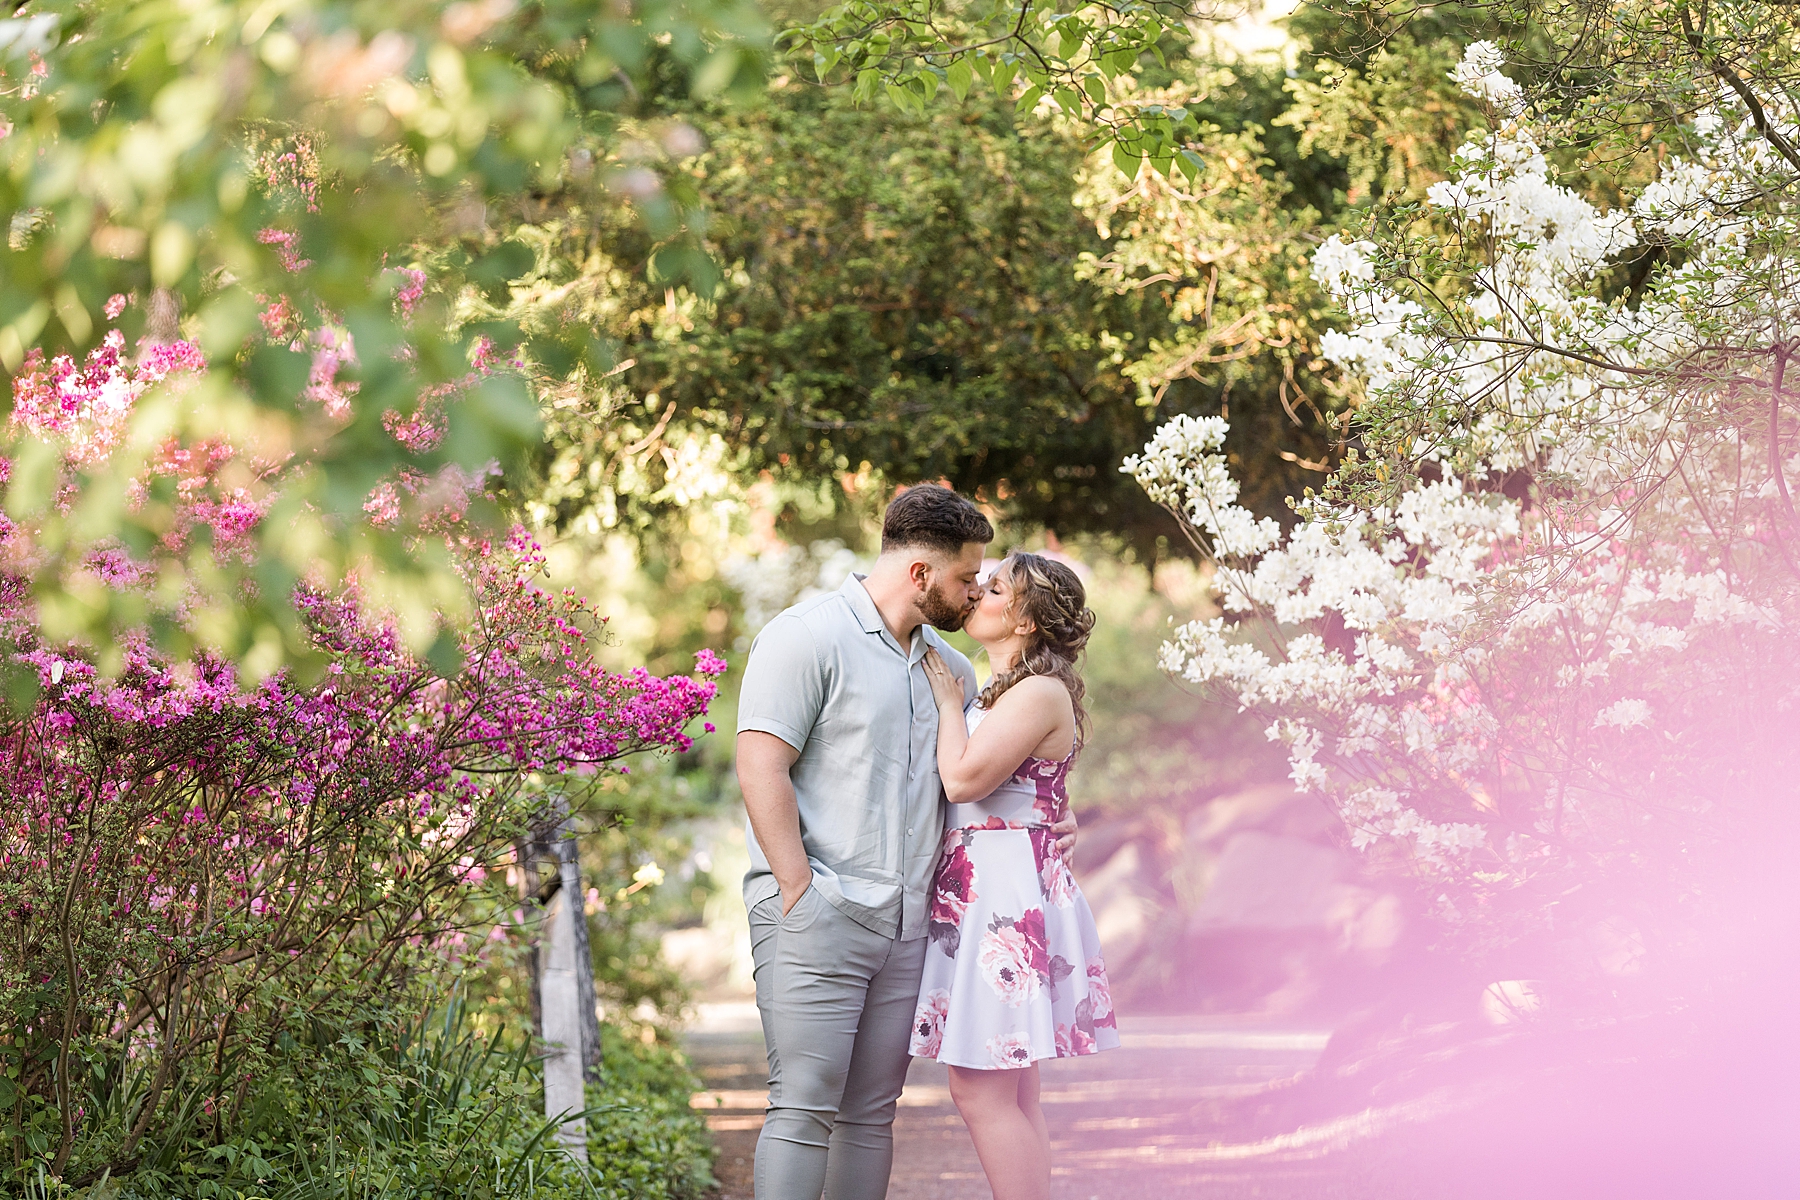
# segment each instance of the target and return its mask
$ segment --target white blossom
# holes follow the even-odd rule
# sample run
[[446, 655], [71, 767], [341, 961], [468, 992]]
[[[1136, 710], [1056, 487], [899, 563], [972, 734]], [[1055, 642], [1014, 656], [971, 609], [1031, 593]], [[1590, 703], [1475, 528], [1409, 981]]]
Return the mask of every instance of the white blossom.
[[1623, 730], [1650, 724], [1652, 713], [1649, 704], [1641, 698], [1624, 698], [1601, 710], [1595, 717], [1594, 729], [1611, 728]]
[[[1452, 76], [1467, 92], [1512, 118], [1468, 139], [1427, 199], [1470, 255], [1463, 287], [1445, 288], [1441, 312], [1386, 279], [1382, 247], [1338, 236], [1318, 248], [1312, 273], [1352, 319], [1322, 339], [1321, 351], [1386, 406], [1396, 456], [1427, 467], [1402, 474], [1389, 498], [1366, 506], [1312, 502], [1289, 533], [1243, 508], [1222, 451], [1229, 428], [1221, 418], [1174, 417], [1124, 466], [1212, 559], [1221, 615], [1178, 627], [1161, 651], [1163, 669], [1265, 716], [1268, 736], [1287, 749], [1292, 782], [1334, 803], [1357, 847], [1397, 849], [1419, 872], [1462, 883], [1529, 880], [1618, 804], [1608, 796], [1649, 745], [1680, 746], [1672, 726], [1691, 671], [1729, 678], [1761, 637], [1794, 651], [1800, 614], [1781, 506], [1800, 475], [1800, 446], [1772, 454], [1755, 442], [1769, 422], [1737, 427], [1740, 412], [1692, 364], [1718, 344], [1770, 347], [1800, 324], [1800, 213], [1769, 201], [1768, 179], [1781, 165], [1731, 94], [1694, 120], [1695, 153], [1669, 159], [1623, 210], [1604, 211], [1557, 179], [1494, 43], [1473, 44]], [[1646, 229], [1680, 249], [1629, 299], [1605, 278]], [[1529, 508], [1499, 486], [1512, 472], [1555, 483]], [[1654, 743], [1615, 736], [1630, 729], [1670, 734]], [[1516, 815], [1489, 836], [1502, 802]], [[1717, 372], [1738, 382], [1751, 367], [1734, 364]], [[1800, 113], [1781, 110], [1781, 126], [1800, 129]]]
[[1523, 110], [1523, 98], [1519, 85], [1499, 72], [1503, 59], [1498, 46], [1490, 41], [1478, 41], [1467, 47], [1464, 57], [1450, 73], [1451, 79], [1470, 94], [1491, 104], [1503, 112], [1510, 114]]

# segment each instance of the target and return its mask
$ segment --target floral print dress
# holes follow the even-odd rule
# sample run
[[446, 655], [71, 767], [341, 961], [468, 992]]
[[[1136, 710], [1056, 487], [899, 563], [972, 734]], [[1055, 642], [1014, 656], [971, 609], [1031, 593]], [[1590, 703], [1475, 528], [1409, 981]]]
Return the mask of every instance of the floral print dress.
[[[1022, 1068], [1040, 1059], [1084, 1055], [1120, 1045], [1095, 923], [1048, 826], [1069, 812], [1065, 784], [1070, 762], [1027, 758], [1010, 778], [981, 801], [952, 805], [941, 857], [934, 877], [927, 952], [909, 1052], [957, 1067], [988, 1069]], [[977, 704], [967, 714], [971, 735], [986, 713]]]

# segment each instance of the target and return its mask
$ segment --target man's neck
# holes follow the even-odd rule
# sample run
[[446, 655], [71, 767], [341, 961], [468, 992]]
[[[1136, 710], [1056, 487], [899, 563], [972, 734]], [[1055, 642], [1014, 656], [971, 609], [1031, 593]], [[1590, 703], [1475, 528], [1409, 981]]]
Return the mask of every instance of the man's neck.
[[879, 559], [862, 582], [888, 630], [902, 646], [909, 646], [913, 633], [923, 623], [915, 602], [917, 590], [910, 578], [889, 560]]

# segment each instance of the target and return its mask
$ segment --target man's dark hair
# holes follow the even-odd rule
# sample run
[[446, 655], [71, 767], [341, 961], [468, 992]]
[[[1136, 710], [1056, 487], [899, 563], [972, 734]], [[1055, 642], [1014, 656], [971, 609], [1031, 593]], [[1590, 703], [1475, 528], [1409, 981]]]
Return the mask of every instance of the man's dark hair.
[[882, 533], [882, 552], [908, 547], [924, 547], [955, 554], [970, 542], [988, 543], [995, 537], [992, 525], [971, 502], [945, 487], [922, 483], [905, 490], [890, 503], [884, 515]]

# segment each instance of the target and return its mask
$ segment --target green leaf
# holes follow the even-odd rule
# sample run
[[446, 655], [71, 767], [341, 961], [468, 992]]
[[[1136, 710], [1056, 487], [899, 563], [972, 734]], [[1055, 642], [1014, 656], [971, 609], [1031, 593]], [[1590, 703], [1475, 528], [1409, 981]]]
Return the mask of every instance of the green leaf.
[[1032, 111], [1044, 94], [1042, 88], [1034, 85], [1027, 88], [1020, 97], [1016, 105], [1016, 111], [1022, 114]]
[[1003, 97], [1009, 93], [1010, 87], [1016, 76], [1017, 70], [1015, 63], [1003, 59], [994, 66], [992, 72], [992, 84], [997, 94]]
[[1082, 87], [1096, 108], [1104, 106], [1107, 100], [1105, 84], [1099, 76], [1090, 75], [1084, 79]]
[[1059, 87], [1055, 93], [1055, 99], [1059, 107], [1067, 114], [1073, 116], [1079, 116], [1082, 112], [1081, 96], [1073, 87]]
[[852, 92], [853, 102], [860, 104], [867, 103], [875, 95], [875, 88], [881, 83], [881, 74], [878, 70], [871, 68], [866, 68], [859, 72]]
[[910, 90], [893, 83], [887, 83], [885, 87], [886, 94], [895, 107], [903, 113], [910, 114], [914, 112], [914, 106], [918, 103], [917, 98]]
[[974, 70], [967, 57], [956, 59], [946, 70], [946, 81], [959, 102], [965, 100], [972, 82]]
[[827, 46], [815, 52], [813, 59], [816, 77], [820, 82], [824, 82], [831, 71], [840, 60], [840, 56], [835, 48]]
[[737, 73], [739, 62], [738, 49], [732, 45], [727, 45], [714, 52], [693, 76], [691, 89], [694, 96], [703, 99], [710, 97], [724, 90]]
[[24, 439], [14, 456], [10, 484], [5, 495], [6, 512], [15, 517], [23, 517], [37, 513], [47, 506], [53, 497], [57, 485], [60, 457], [57, 448], [42, 440], [35, 437]]
[[1184, 148], [1176, 155], [1176, 164], [1188, 178], [1191, 184], [1197, 182], [1204, 167], [1204, 160], [1192, 150]]
[[464, 664], [464, 657], [459, 640], [453, 631], [445, 629], [438, 634], [426, 654], [426, 660], [436, 673], [443, 678], [452, 679], [460, 675]]
[[1120, 141], [1116, 140], [1111, 145], [1112, 158], [1118, 169], [1129, 179], [1135, 179], [1141, 167], [1142, 157], [1135, 153]]

